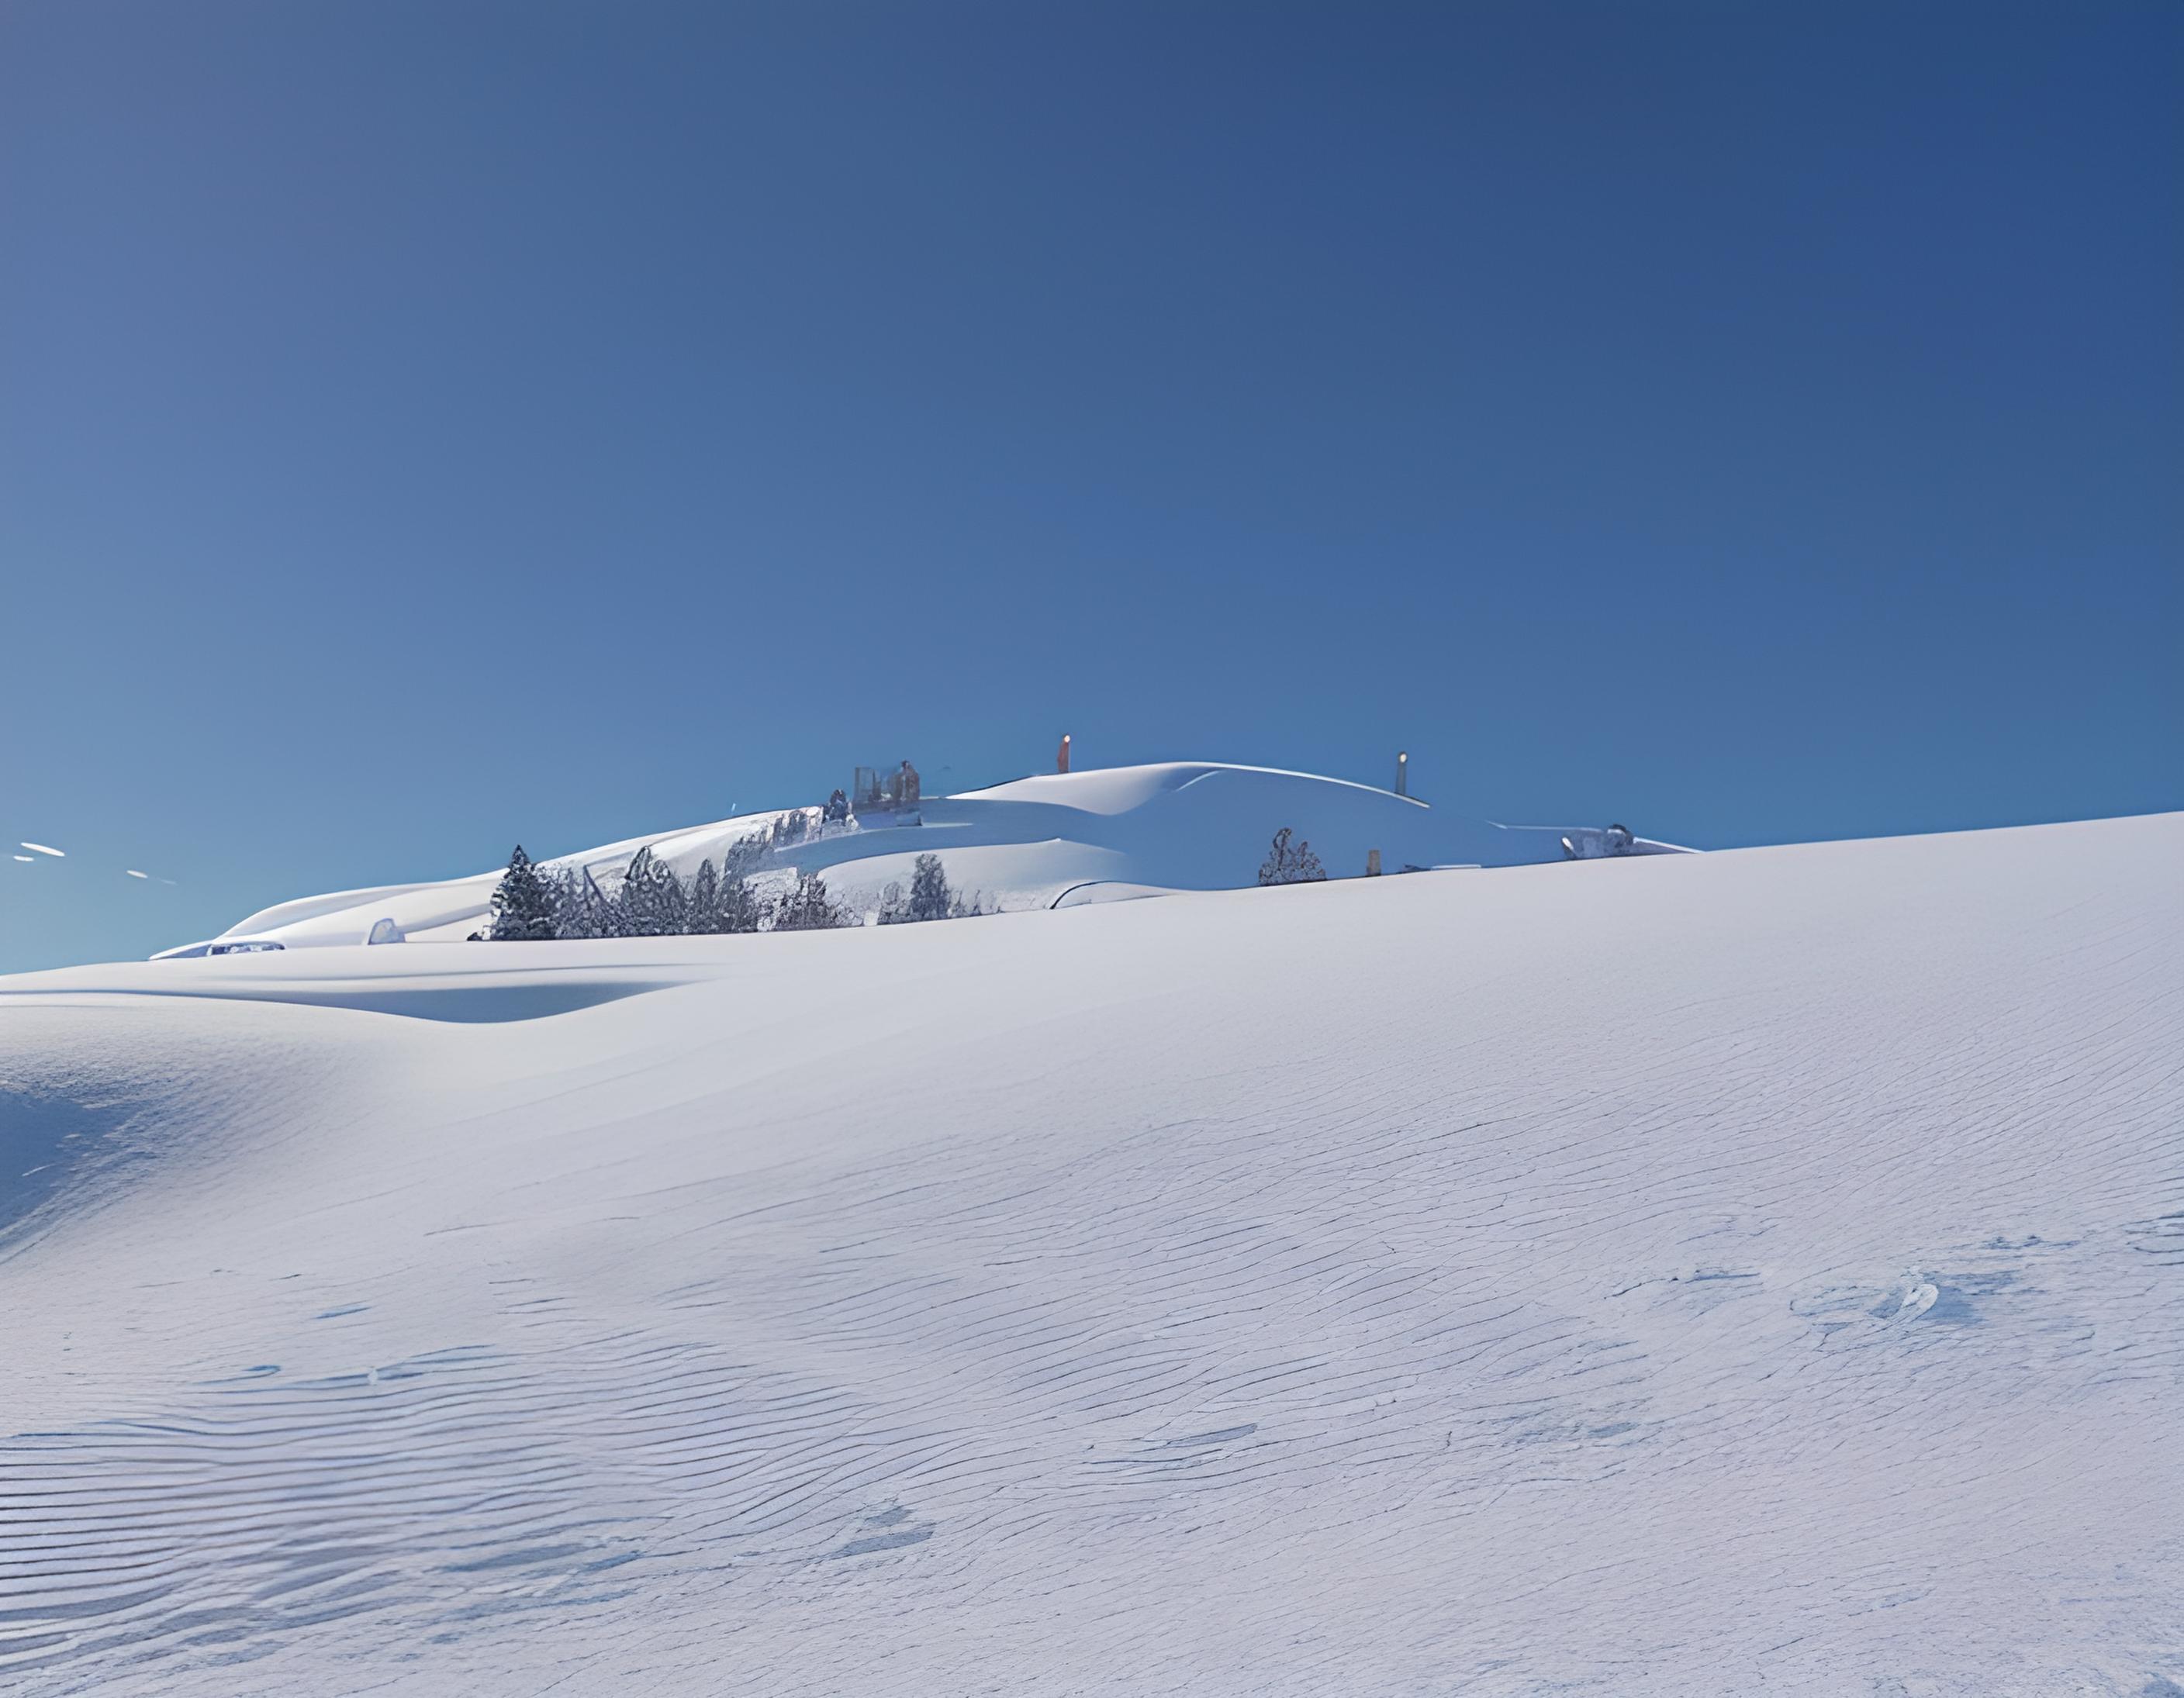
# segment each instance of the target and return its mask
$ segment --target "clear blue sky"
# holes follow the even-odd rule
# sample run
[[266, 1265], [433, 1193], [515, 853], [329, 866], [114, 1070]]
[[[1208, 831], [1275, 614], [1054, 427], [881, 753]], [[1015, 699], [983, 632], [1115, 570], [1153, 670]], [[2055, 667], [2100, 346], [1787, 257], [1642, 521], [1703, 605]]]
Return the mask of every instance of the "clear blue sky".
[[948, 788], [1044, 768], [1065, 728], [1085, 764], [1223, 758], [1381, 780], [1407, 744], [1420, 794], [1488, 817], [1606, 822], [1703, 847], [1992, 825], [2184, 806], [2183, 7], [2137, 5], [978, 3], [0, 3], [0, 834], [67, 848], [69, 860], [0, 864], [0, 970], [148, 952], [298, 893], [477, 869], [759, 804], [818, 800], [856, 764], [911, 758]]

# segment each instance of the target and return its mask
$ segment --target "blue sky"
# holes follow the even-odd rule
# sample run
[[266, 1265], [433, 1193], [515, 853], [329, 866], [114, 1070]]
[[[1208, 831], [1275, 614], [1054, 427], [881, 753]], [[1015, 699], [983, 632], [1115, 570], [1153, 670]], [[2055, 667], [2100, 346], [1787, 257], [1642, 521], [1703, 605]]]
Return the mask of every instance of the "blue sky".
[[1407, 745], [1419, 794], [1491, 818], [1607, 821], [1704, 847], [1974, 827], [2184, 806], [2182, 10], [2174, 5], [488, 4], [0, 3], [0, 833], [70, 850], [0, 870], [0, 970], [149, 952], [307, 891], [460, 872], [760, 804], [817, 800], [855, 765], [910, 758], [949, 788], [1043, 769], [1066, 728], [1083, 764], [1224, 758], [1379, 780]]

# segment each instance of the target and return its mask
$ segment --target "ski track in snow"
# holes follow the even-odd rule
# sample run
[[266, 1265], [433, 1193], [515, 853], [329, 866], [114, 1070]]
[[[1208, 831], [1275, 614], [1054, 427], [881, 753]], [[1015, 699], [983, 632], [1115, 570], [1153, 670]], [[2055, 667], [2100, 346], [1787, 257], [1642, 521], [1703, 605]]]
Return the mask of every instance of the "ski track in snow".
[[[2184, 816], [2096, 825], [1255, 891], [882, 932], [694, 941], [711, 975], [543, 1018], [454, 1025], [351, 1008], [136, 994], [214, 963], [0, 980], [0, 1153], [39, 1168], [0, 1218], [0, 1304], [9, 1317], [0, 1439], [0, 1684], [11, 1692], [977, 1692], [2165, 1694], [2184, 1664]], [[480, 946], [562, 971], [647, 960], [638, 944]]]

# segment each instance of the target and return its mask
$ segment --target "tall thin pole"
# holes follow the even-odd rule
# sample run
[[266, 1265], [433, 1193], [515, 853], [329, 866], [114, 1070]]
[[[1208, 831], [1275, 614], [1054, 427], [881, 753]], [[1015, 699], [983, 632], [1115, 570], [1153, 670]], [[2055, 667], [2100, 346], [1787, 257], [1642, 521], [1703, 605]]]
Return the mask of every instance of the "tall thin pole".
[[1396, 772], [1396, 793], [1407, 798], [1407, 751], [1399, 751]]

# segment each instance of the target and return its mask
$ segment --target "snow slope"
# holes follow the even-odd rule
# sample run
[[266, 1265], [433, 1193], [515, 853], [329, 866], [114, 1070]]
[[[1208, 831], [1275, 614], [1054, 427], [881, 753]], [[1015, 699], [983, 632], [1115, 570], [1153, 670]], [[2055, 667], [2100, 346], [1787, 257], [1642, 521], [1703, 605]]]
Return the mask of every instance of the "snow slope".
[[[1314, 847], [1334, 877], [1362, 874], [1369, 849], [1380, 849], [1386, 871], [1451, 864], [1504, 866], [1563, 859], [1566, 835], [1574, 849], [1597, 850], [1603, 834], [1596, 828], [1512, 827], [1436, 813], [1423, 802], [1352, 782], [1277, 770], [1211, 763], [1167, 763], [1028, 778], [953, 797], [929, 798], [913, 813], [874, 812], [839, 830], [769, 853], [766, 870], [787, 876], [797, 869], [825, 876], [834, 897], [860, 909], [876, 908], [889, 882], [907, 885], [917, 855], [939, 854], [954, 887], [1006, 910], [1050, 907], [1067, 894], [1078, 900], [1115, 895], [1233, 888], [1252, 883], [1274, 832], [1286, 825]], [[457, 880], [382, 887], [288, 900], [248, 916], [220, 936], [278, 941], [285, 949], [363, 943], [378, 921], [391, 920], [410, 940], [458, 941], [479, 926], [501, 871], [498, 869]], [[783, 817], [777, 810], [619, 842], [556, 859], [589, 869], [609, 891], [637, 850], [647, 845], [683, 877]], [[1639, 853], [1663, 852], [1672, 846], [1644, 842], [1632, 846]]]
[[79, 969], [0, 981], [0, 1684], [11, 1693], [774, 1693], [2169, 1694], [2184, 1667], [2184, 815], [2069, 827], [1239, 891], [879, 931], [582, 944], [413, 946]]

